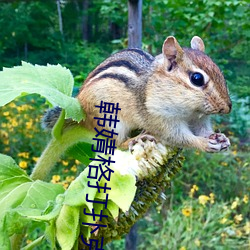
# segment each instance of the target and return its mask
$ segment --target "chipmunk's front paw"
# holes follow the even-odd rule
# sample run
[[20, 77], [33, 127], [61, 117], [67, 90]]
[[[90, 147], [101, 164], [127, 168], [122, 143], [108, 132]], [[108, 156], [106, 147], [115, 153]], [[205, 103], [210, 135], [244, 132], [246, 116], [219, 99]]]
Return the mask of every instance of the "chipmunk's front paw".
[[208, 139], [208, 146], [207, 151], [210, 152], [218, 152], [227, 150], [230, 146], [230, 142], [229, 140], [224, 134], [220, 133], [213, 133], [215, 134], [211, 134]]
[[155, 142], [156, 144], [156, 140], [155, 137], [152, 136], [148, 134], [141, 134], [143, 135], [139, 135], [129, 142], [129, 149], [132, 153], [133, 149], [133, 146], [138, 143], [144, 148], [145, 142], [148, 141]]

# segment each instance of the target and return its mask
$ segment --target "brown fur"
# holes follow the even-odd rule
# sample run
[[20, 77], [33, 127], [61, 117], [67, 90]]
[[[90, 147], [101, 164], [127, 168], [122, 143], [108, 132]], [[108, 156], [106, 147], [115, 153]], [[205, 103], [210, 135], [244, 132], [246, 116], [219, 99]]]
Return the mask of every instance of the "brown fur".
[[[129, 50], [125, 50], [113, 55], [98, 66], [87, 78], [78, 96], [78, 98], [87, 115], [84, 125], [93, 130], [97, 125], [93, 117], [102, 117], [95, 106], [100, 104], [101, 101], [114, 103], [118, 103], [121, 108], [118, 115], [120, 124], [116, 131], [119, 135], [117, 140], [120, 145], [128, 139], [129, 132], [134, 129], [141, 129], [156, 137], [156, 139], [162, 143], [181, 147], [195, 147], [209, 152], [218, 151], [222, 143], [217, 143], [215, 147], [207, 137], [213, 133], [208, 117], [212, 113], [228, 113], [231, 108], [231, 104], [224, 77], [218, 67], [208, 56], [203, 53], [204, 47], [203, 41], [198, 37], [192, 38], [191, 46], [196, 49], [182, 49], [174, 37], [168, 37], [163, 45], [163, 53], [155, 58], [145, 52], [135, 49]], [[207, 82], [201, 87], [194, 86], [190, 81], [189, 73], [200, 69], [206, 76]]]

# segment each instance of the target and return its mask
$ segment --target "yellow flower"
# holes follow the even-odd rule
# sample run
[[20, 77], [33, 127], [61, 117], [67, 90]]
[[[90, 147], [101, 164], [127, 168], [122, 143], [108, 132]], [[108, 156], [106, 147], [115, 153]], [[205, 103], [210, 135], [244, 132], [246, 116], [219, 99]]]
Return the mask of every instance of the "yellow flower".
[[64, 181], [63, 186], [66, 191], [67, 187], [68, 189], [69, 183], [65, 182]]
[[80, 164], [82, 163], [78, 160], [75, 160], [75, 164], [79, 165]]
[[228, 167], [228, 163], [226, 162], [221, 162], [221, 165], [226, 167], [227, 165]]
[[243, 200], [243, 201], [246, 205], [249, 201], [249, 199], [248, 195], [244, 195]]
[[189, 196], [192, 198], [195, 192], [199, 190], [199, 187], [197, 185], [193, 185], [189, 193]]
[[249, 221], [247, 222], [246, 223], [244, 227], [244, 230], [246, 234], [250, 234], [250, 222]]
[[210, 199], [208, 196], [204, 195], [200, 195], [198, 198], [200, 204], [202, 204], [204, 206]]
[[4, 150], [4, 152], [9, 152], [10, 151], [10, 147], [5, 147]]
[[7, 132], [3, 130], [0, 130], [0, 133], [1, 137], [8, 138], [8, 136], [9, 136]]
[[235, 200], [232, 204], [231, 207], [231, 209], [235, 209], [239, 204], [239, 199], [237, 196]]
[[235, 215], [234, 218], [235, 223], [238, 224], [243, 220], [243, 218], [242, 214], [238, 214], [240, 215]]
[[21, 161], [20, 163], [19, 161], [19, 165], [22, 169], [26, 169], [28, 167], [28, 163], [25, 161]]
[[4, 138], [3, 141], [3, 142], [5, 145], [9, 145], [9, 139], [8, 138]]
[[184, 208], [182, 210], [182, 214], [187, 217], [189, 217], [192, 213], [192, 209], [189, 207]]
[[212, 204], [216, 201], [213, 200], [215, 200], [215, 196], [214, 193], [210, 193], [209, 195], [210, 199], [210, 203]]
[[236, 230], [236, 235], [239, 237], [241, 237], [243, 233], [242, 234], [241, 230]]
[[17, 127], [18, 125], [17, 121], [15, 119], [11, 121], [12, 128], [13, 127]]
[[224, 217], [224, 219], [223, 217], [220, 221], [220, 224], [225, 224], [226, 223], [228, 219]]
[[233, 150], [235, 151], [232, 151], [232, 153], [234, 156], [237, 155], [237, 150]]
[[236, 157], [235, 160], [239, 163], [243, 162], [242, 161], [239, 157]]
[[31, 120], [27, 122], [26, 123], [26, 127], [27, 129], [31, 129], [33, 125], [33, 121]]
[[200, 247], [201, 243], [199, 239], [197, 237], [197, 240], [196, 238], [194, 242], [197, 247]]
[[33, 138], [33, 136], [34, 135], [30, 134], [25, 135], [29, 138]]
[[227, 234], [223, 232], [222, 234], [221, 232], [221, 237], [224, 238], [228, 237], [227, 236]]
[[182, 246], [179, 250], [186, 250], [186, 247]]
[[17, 106], [17, 109], [20, 113], [20, 111], [24, 111], [30, 109], [34, 109], [32, 107], [26, 104], [19, 106]]
[[29, 152], [21, 152], [17, 154], [19, 155], [17, 156], [25, 158], [29, 158]]
[[8, 105], [12, 108], [16, 108], [16, 104], [12, 102], [13, 103], [11, 103]]
[[36, 162], [38, 161], [39, 157], [32, 157], [33, 161]]
[[68, 166], [69, 163], [66, 161], [62, 160], [62, 164], [65, 166]]
[[52, 178], [51, 182], [54, 183], [55, 183], [59, 182], [61, 177], [59, 176], [61, 175], [53, 175]]
[[5, 116], [9, 116], [9, 112], [8, 111], [4, 111], [6, 112], [3, 112], [4, 117]]
[[71, 171], [76, 172], [77, 172], [77, 168], [76, 165], [74, 165], [71, 167]]
[[76, 178], [73, 176], [67, 176], [66, 179], [67, 182], [71, 182]]

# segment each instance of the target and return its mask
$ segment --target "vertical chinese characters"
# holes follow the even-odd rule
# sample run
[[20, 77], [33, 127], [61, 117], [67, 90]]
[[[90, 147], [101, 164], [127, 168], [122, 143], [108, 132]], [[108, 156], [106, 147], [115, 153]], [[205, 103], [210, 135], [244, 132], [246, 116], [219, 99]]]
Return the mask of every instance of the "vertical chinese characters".
[[[106, 184], [111, 178], [111, 174], [115, 172], [110, 168], [110, 164], [116, 162], [111, 160], [111, 156], [109, 155], [114, 155], [116, 141], [117, 140], [113, 137], [119, 135], [115, 131], [116, 126], [119, 121], [117, 117], [118, 111], [122, 109], [119, 108], [119, 103], [110, 103], [101, 101], [100, 105], [95, 107], [99, 108], [99, 113], [103, 115], [103, 117], [94, 117], [97, 122], [98, 128], [95, 126], [95, 130], [97, 133], [93, 139], [95, 141], [96, 147], [92, 146], [92, 151], [97, 153], [95, 158], [89, 158], [93, 161], [89, 166], [88, 179], [96, 179], [96, 185], [91, 185], [90, 181], [86, 184], [91, 188], [96, 188], [99, 193], [106, 193], [105, 201], [93, 200], [89, 199], [89, 194], [86, 194], [86, 200], [87, 202], [103, 204], [103, 209], [107, 209], [108, 201], [108, 193], [105, 192], [112, 189]], [[93, 221], [102, 222], [103, 218], [108, 217], [107, 215], [103, 214], [103, 210], [96, 211], [92, 207], [92, 212], [88, 212], [84, 207], [83, 212], [86, 216], [91, 216]], [[89, 249], [91, 250], [94, 245], [96, 250], [103, 250], [103, 243], [104, 237], [101, 238], [101, 242], [98, 242], [98, 240], [92, 239], [89, 240], [89, 243], [85, 242], [83, 237], [81, 234], [81, 239], [85, 245], [89, 246]], [[95, 232], [102, 227], [108, 227], [104, 224], [82, 222], [83, 225], [91, 226], [92, 229], [91, 234]], [[99, 183], [105, 181], [103, 186]], [[108, 127], [112, 130], [104, 129]], [[100, 128], [100, 131], [97, 129]], [[97, 246], [100, 245], [100, 248]]]

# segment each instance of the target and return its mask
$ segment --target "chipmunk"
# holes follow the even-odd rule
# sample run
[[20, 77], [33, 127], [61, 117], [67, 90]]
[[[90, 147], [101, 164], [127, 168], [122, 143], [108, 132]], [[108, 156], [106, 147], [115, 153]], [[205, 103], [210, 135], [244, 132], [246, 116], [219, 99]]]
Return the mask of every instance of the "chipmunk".
[[[82, 122], [83, 126], [93, 130], [97, 126], [97, 120], [93, 117], [102, 117], [97, 106], [101, 102], [118, 103], [121, 109], [118, 113], [119, 122], [115, 130], [118, 134], [116, 141], [118, 146], [127, 147], [129, 143], [134, 141], [134, 138], [129, 139], [129, 135], [132, 130], [139, 129], [144, 132], [135, 138], [153, 139], [165, 145], [196, 148], [208, 152], [218, 152], [226, 149], [231, 145], [228, 139], [223, 133], [214, 133], [210, 120], [210, 114], [226, 114], [230, 112], [232, 106], [225, 80], [218, 66], [204, 53], [205, 47], [202, 39], [195, 35], [191, 41], [191, 48], [182, 48], [174, 36], [170, 36], [164, 41], [161, 54], [155, 57], [139, 49], [126, 49], [112, 55], [93, 70], [88, 76], [77, 97], [86, 114], [86, 120]], [[110, 130], [107, 126], [105, 129]]]

